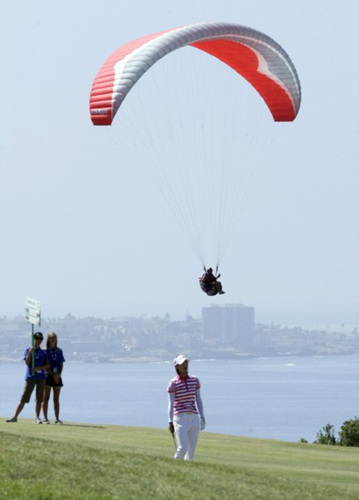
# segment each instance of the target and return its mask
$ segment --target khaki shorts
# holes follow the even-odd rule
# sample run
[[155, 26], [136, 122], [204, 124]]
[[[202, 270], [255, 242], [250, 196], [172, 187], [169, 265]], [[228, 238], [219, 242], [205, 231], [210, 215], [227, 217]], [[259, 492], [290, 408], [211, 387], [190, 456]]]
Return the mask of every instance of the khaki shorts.
[[26, 381], [23, 393], [21, 397], [21, 402], [25, 403], [29, 403], [32, 393], [36, 384], [36, 401], [42, 403], [44, 399], [44, 390], [46, 379], [40, 379], [36, 380], [30, 379], [31, 380], [26, 380]]

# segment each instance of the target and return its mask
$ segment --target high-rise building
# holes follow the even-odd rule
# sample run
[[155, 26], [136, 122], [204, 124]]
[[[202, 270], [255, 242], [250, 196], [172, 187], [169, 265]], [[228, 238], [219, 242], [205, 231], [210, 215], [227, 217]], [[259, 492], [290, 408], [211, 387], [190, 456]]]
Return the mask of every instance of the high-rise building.
[[203, 335], [205, 340], [214, 345], [233, 348], [240, 352], [246, 352], [250, 351], [253, 345], [253, 340], [255, 324], [255, 311], [254, 307], [248, 307], [241, 304], [229, 304], [231, 305], [218, 306], [214, 305], [202, 309]]

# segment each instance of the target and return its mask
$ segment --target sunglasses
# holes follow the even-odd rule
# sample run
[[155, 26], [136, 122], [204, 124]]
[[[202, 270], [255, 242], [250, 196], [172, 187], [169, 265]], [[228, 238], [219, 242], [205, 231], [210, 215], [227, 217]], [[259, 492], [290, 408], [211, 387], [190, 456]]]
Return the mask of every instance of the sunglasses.
[[43, 338], [41, 337], [36, 337], [35, 335], [35, 340], [41, 340], [42, 342]]

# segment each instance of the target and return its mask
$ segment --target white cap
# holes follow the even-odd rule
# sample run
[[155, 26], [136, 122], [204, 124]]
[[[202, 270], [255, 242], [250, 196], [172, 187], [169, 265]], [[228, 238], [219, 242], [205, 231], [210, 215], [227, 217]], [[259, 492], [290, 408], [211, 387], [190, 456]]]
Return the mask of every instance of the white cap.
[[181, 365], [186, 361], [190, 361], [185, 355], [181, 354], [180, 354], [173, 360], [175, 366]]

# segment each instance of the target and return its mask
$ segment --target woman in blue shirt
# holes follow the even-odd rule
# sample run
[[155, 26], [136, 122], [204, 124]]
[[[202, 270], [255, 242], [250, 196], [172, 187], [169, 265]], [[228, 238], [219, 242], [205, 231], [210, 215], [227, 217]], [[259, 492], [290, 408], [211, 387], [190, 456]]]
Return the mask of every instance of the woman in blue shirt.
[[52, 388], [53, 394], [55, 420], [55, 424], [63, 424], [59, 417], [60, 413], [60, 403], [59, 401], [61, 388], [63, 384], [61, 375], [63, 370], [63, 364], [65, 360], [62, 349], [59, 348], [57, 344], [57, 336], [55, 332], [50, 332], [47, 337], [46, 346], [47, 357], [51, 367], [47, 369], [47, 374], [43, 406], [43, 413], [44, 417], [43, 422], [45, 424], [49, 424], [48, 415], [48, 405]]
[[[43, 337], [42, 332], [36, 332], [34, 335], [34, 345], [25, 349], [24, 358], [27, 368], [25, 378], [25, 387], [22, 395], [13, 417], [7, 420], [7, 422], [17, 423], [17, 418], [23, 409], [26, 403], [30, 402], [31, 395], [36, 385], [36, 416], [35, 423], [41, 424], [40, 415], [41, 407], [44, 397], [44, 390], [46, 378], [46, 369], [51, 366], [48, 360], [46, 351], [40, 348]], [[34, 352], [35, 365], [32, 369], [32, 358]]]

